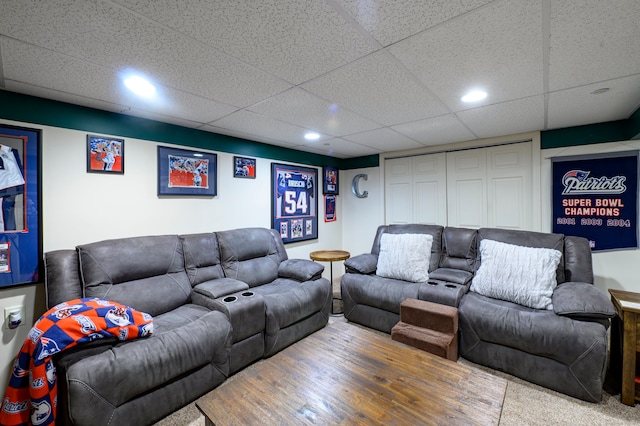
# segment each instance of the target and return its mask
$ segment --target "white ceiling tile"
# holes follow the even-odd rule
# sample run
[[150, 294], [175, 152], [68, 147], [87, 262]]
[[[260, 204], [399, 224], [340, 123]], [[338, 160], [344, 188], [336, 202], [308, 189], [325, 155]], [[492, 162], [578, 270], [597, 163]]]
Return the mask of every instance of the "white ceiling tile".
[[[271, 144], [347, 158], [414, 145], [398, 134], [424, 145], [443, 144], [484, 137], [625, 119], [638, 108], [640, 64], [640, 0], [319, 0], [315, 1], [271, 0], [256, 2], [230, 0], [3, 0], [0, 15], [0, 85], [3, 89], [108, 111], [113, 111]], [[150, 105], [123, 90], [119, 76], [126, 68], [145, 72], [159, 87], [161, 96]], [[303, 128], [318, 131], [331, 142], [328, 146], [299, 143], [296, 133]], [[486, 88], [490, 97], [477, 104], [461, 104], [460, 96], [475, 85]], [[612, 89], [607, 94], [596, 96], [588, 94], [604, 84]]]
[[426, 146], [430, 146], [463, 141], [472, 140], [478, 138], [453, 114], [446, 115], [399, 125], [393, 127], [394, 130], [411, 138]]
[[114, 103], [69, 93], [63, 92], [53, 89], [44, 88], [40, 86], [34, 86], [27, 83], [10, 80], [7, 80], [5, 89], [10, 91], [43, 98], [101, 110], [106, 111], [119, 113], [130, 108], [124, 105]]
[[110, 2], [72, 0], [71, 4], [58, 0], [21, 2], [14, 12], [22, 18], [17, 26], [10, 14], [0, 14], [0, 29], [5, 25], [14, 33], [14, 38], [121, 72], [135, 70], [145, 74], [162, 84], [238, 107], [243, 107], [259, 101], [290, 87], [287, 83], [210, 47], [185, 36]]
[[612, 1], [590, 0], [551, 0], [549, 88], [553, 91], [629, 75], [640, 73], [640, 0], [618, 0]]
[[443, 114], [447, 112], [443, 104], [418, 82], [402, 67], [398, 65], [390, 55], [380, 52], [327, 74], [302, 86], [309, 91], [334, 102], [373, 120], [386, 125], [392, 125]]
[[[640, 106], [640, 73], [633, 76], [575, 88], [554, 92], [549, 95], [548, 118], [548, 128], [555, 128], [611, 121], [627, 117]], [[594, 91], [602, 88], [610, 88], [607, 92], [599, 94], [590, 94]]]
[[[293, 144], [299, 144], [305, 142], [304, 136], [309, 130], [299, 126], [283, 122], [279, 120], [249, 111], [242, 110], [211, 123], [211, 125], [241, 132], [245, 134], [265, 137], [274, 140], [281, 140]], [[331, 137], [326, 135], [320, 135], [319, 141]]]
[[290, 148], [294, 148], [297, 144], [293, 144], [282, 140], [278, 140], [269, 138], [262, 135], [257, 135], [251, 134], [236, 130], [205, 124], [198, 128], [201, 130], [209, 132], [233, 137], [267, 144], [272, 145]]
[[339, 136], [356, 133], [380, 127], [377, 123], [362, 117], [334, 103], [329, 102], [299, 88], [294, 88], [253, 106], [248, 109], [261, 114], [303, 127], [333, 136]]
[[246, 62], [295, 84], [303, 82], [372, 52], [376, 48], [365, 37], [325, 1], [274, 0], [253, 2], [231, 0], [210, 2], [196, 1], [150, 0], [119, 1], [125, 6]]
[[480, 138], [485, 138], [534, 131], [542, 128], [544, 124], [544, 96], [540, 95], [534, 97], [493, 105], [486, 106], [470, 110], [462, 111], [457, 114], [461, 121], [474, 133]]
[[449, 0], [389, 0], [373, 1], [351, 0], [336, 0], [364, 29], [371, 33], [376, 40], [384, 46], [389, 45], [438, 24], [488, 3], [493, 0], [471, 0], [456, 2]]
[[168, 87], [157, 85], [157, 94], [153, 99], [147, 100], [135, 96], [123, 87], [120, 74], [114, 70], [13, 40], [3, 39], [2, 43], [4, 78], [8, 81], [20, 81], [30, 85], [49, 88], [61, 92], [87, 98], [96, 98], [104, 102], [124, 105], [123, 111], [134, 108], [169, 117], [193, 121], [206, 122], [214, 120], [237, 110], [237, 108]]
[[200, 127], [201, 123], [179, 118], [130, 107], [85, 97], [29, 85], [20, 82], [8, 81], [6, 89], [15, 92], [54, 100], [82, 106], [99, 110], [123, 114], [163, 122], [189, 128], [195, 128]]
[[2, 39], [2, 44], [4, 75], [5, 80], [10, 81], [22, 82], [30, 85], [52, 89], [64, 93], [93, 98], [108, 102], [131, 106], [137, 102], [136, 106], [143, 105], [141, 101], [126, 91], [120, 83], [117, 73], [110, 69], [32, 45], [9, 39]]
[[379, 154], [381, 151], [339, 138], [334, 138], [316, 142], [304, 144], [296, 147], [296, 149], [302, 149], [306, 151], [342, 158], [354, 157], [361, 156]]
[[371, 148], [372, 148], [381, 152], [388, 150], [392, 147], [397, 150], [417, 148], [421, 147], [422, 145], [406, 136], [388, 128], [381, 128], [365, 132], [344, 137], [342, 138]]
[[348, 155], [337, 153], [327, 149], [323, 149], [314, 147], [310, 147], [305, 145], [301, 145], [299, 146], [295, 146], [294, 149], [315, 154], [323, 155], [331, 157], [343, 159], [351, 157], [355, 157], [352, 155]]
[[132, 108], [122, 112], [123, 114], [147, 119], [180, 126], [190, 128], [198, 128], [201, 124], [201, 123], [177, 117], [164, 115], [159, 113], [154, 112], [135, 108]]
[[369, 155], [381, 153], [383, 151], [366, 146], [361, 145], [341, 138], [335, 138], [333, 139], [323, 140], [318, 143], [310, 144], [306, 144], [316, 147], [322, 146], [322, 149], [326, 149], [330, 156], [335, 153], [347, 156], [348, 157]]
[[454, 112], [477, 106], [465, 104], [459, 99], [471, 88], [484, 88], [490, 95], [483, 104], [496, 103], [543, 93], [543, 54], [541, 42], [542, 10], [540, 2], [527, 0], [495, 1], [487, 6], [391, 46], [389, 51], [403, 63]]

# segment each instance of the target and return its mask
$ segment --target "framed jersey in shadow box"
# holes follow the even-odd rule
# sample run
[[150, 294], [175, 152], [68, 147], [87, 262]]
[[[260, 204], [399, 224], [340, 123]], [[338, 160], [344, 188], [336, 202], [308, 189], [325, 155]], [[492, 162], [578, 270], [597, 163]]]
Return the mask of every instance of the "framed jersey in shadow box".
[[318, 202], [317, 198], [318, 190], [317, 185], [318, 173], [317, 169], [292, 165], [272, 163], [271, 173], [272, 211], [272, 228], [279, 232], [284, 243], [290, 243], [318, 238]]
[[41, 130], [1, 125], [0, 130], [0, 199], [1, 203], [0, 226], [0, 288], [38, 282], [42, 277], [42, 248], [40, 152], [41, 146]]

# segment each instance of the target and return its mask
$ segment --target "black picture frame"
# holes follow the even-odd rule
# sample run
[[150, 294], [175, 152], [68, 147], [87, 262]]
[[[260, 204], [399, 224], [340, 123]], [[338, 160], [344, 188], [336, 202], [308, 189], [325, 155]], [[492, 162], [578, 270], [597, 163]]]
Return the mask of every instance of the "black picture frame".
[[124, 174], [124, 139], [113, 138], [111, 137], [87, 134], [87, 149], [86, 160], [88, 173]]
[[0, 191], [0, 196], [3, 200], [4, 219], [0, 235], [0, 289], [19, 285], [43, 282], [42, 209], [42, 177], [41, 150], [42, 130], [0, 124], [0, 150], [4, 158], [4, 168], [16, 170], [8, 164], [17, 164], [22, 176], [22, 181], [18, 173], [13, 173], [14, 177], [8, 176], [16, 185], [5, 185]]
[[323, 168], [323, 194], [338, 195], [339, 193], [339, 170], [335, 167], [331, 167], [327, 166]]
[[256, 179], [256, 159], [246, 157], [234, 156], [233, 159], [233, 178]]
[[325, 202], [325, 217], [324, 222], [335, 222], [337, 219], [336, 204], [337, 196], [330, 194], [324, 194]]
[[196, 196], [213, 197], [217, 195], [217, 154], [203, 151], [198, 151], [162, 146], [158, 146], [158, 196]]
[[271, 163], [271, 172], [272, 214], [272, 221], [271, 225], [281, 236], [283, 244], [309, 240], [318, 238], [318, 190], [317, 185], [318, 169], [286, 164]]

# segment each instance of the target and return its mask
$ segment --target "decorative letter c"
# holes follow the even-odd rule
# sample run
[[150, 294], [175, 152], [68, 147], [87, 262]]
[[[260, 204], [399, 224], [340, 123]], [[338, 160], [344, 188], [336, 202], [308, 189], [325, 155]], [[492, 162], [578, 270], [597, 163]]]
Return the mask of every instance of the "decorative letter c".
[[353, 178], [352, 185], [352, 191], [355, 196], [359, 198], [364, 198], [368, 197], [368, 191], [365, 191], [361, 193], [358, 188], [359, 180], [364, 178], [365, 182], [368, 178], [368, 174], [358, 174]]

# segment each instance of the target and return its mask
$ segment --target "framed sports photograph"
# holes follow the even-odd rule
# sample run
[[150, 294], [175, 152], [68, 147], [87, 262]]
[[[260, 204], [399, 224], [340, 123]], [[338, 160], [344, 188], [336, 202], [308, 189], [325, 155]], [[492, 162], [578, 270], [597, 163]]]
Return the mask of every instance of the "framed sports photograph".
[[318, 173], [317, 169], [292, 165], [272, 163], [271, 168], [272, 216], [272, 228], [279, 232], [284, 243], [290, 243], [318, 238], [318, 216], [317, 181]]
[[102, 136], [92, 135], [87, 135], [87, 172], [95, 173], [118, 174], [124, 174], [124, 140]]
[[255, 179], [256, 175], [256, 159], [244, 157], [234, 156], [233, 159], [234, 166], [233, 171], [233, 177], [238, 178]]
[[337, 195], [339, 194], [338, 175], [338, 169], [334, 167], [323, 167], [323, 194], [328, 194]]
[[159, 146], [158, 151], [158, 195], [199, 196], [207, 196], [212, 197], [217, 195], [217, 154], [200, 151], [196, 151]]

